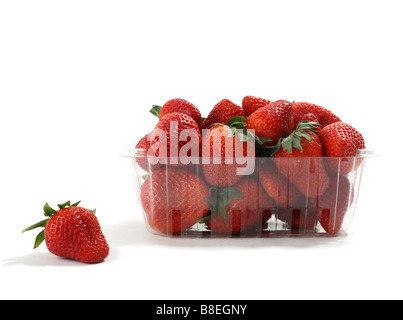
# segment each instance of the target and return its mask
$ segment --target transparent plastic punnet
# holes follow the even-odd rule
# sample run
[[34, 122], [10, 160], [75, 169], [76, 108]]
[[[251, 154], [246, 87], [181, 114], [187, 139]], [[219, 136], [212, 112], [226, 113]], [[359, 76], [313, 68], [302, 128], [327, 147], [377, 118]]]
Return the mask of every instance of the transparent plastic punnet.
[[214, 164], [213, 160], [204, 162], [202, 158], [196, 159], [195, 163], [180, 165], [155, 163], [147, 155], [145, 149], [129, 149], [121, 154], [132, 159], [136, 192], [138, 201], [142, 208], [147, 229], [154, 234], [172, 237], [250, 237], [335, 235], [346, 231], [351, 224], [358, 199], [361, 179], [367, 158], [374, 156], [373, 150], [360, 150], [355, 157], [342, 158], [328, 157], [310, 158], [306, 157], [282, 158], [269, 157], [249, 159], [249, 174], [238, 175], [236, 169], [245, 168], [246, 164], [239, 165], [235, 162], [228, 165]]

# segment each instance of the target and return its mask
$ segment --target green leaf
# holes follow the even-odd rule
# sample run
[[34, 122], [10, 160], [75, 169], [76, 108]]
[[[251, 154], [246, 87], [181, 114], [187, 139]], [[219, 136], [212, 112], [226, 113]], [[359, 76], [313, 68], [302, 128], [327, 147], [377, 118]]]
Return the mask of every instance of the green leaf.
[[149, 112], [158, 117], [160, 116], [161, 106], [155, 105], [153, 105]]
[[48, 203], [47, 202], [44, 206], [44, 215], [46, 216], [50, 216], [54, 215], [57, 211], [50, 207]]
[[239, 199], [243, 198], [243, 197], [242, 193], [238, 191], [235, 187], [228, 187], [224, 189], [227, 189], [228, 196], [231, 198], [235, 198]]
[[82, 202], [80, 201], [77, 202], [71, 205], [71, 207], [76, 207]]
[[41, 221], [28, 227], [21, 231], [24, 233], [24, 232], [32, 230], [39, 227], [45, 227], [47, 222], [51, 219], [49, 218], [46, 219]]
[[63, 209], [70, 206], [70, 201], [66, 201], [68, 202], [62, 204], [58, 204], [59, 209]]
[[37, 236], [35, 240], [34, 247], [34, 249], [38, 247], [45, 239], [45, 230], [42, 230]]
[[248, 135], [246, 133], [237, 131], [236, 134], [237, 132], [237, 136], [239, 140], [243, 142], [247, 142], [248, 140]]
[[246, 118], [241, 116], [238, 116], [231, 118], [227, 123], [228, 126], [230, 127], [237, 123], [239, 124], [243, 124], [243, 128], [246, 124], [244, 122], [248, 119]]
[[290, 154], [292, 154], [292, 145], [293, 147], [292, 140], [292, 135], [289, 136], [283, 140], [281, 146]]
[[207, 222], [216, 216], [216, 212], [214, 213], [211, 211], [209, 211], [209, 212], [206, 216], [202, 218], [197, 221], [199, 223], [205, 223]]
[[292, 140], [292, 147], [297, 149], [301, 151], [301, 152], [303, 151], [302, 148], [301, 144], [300, 137], [296, 136], [294, 136]]
[[310, 131], [314, 131], [316, 127], [320, 127], [322, 126], [318, 123], [313, 121], [305, 120], [299, 121], [296, 127], [296, 131], [306, 130]]
[[312, 141], [312, 138], [307, 132], [303, 131], [297, 131], [296, 130], [295, 135], [299, 137], [303, 137], [308, 140], [311, 141]]
[[236, 128], [232, 127], [231, 126], [228, 132], [228, 138], [229, 138], [233, 137], [236, 131]]

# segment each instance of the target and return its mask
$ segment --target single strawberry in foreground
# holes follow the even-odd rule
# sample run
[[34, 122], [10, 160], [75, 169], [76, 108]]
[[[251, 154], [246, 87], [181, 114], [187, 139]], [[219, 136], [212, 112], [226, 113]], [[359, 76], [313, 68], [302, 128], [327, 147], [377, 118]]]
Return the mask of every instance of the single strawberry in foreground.
[[[224, 234], [236, 234], [245, 231], [254, 231], [261, 230], [263, 224], [271, 217], [271, 211], [274, 206], [273, 202], [261, 187], [258, 181], [251, 178], [245, 177], [238, 183], [234, 187], [212, 188], [212, 196], [207, 199], [210, 204], [211, 211], [209, 215], [198, 221], [205, 223], [211, 229], [216, 232]], [[256, 230], [251, 229], [256, 226]]]
[[242, 107], [244, 114], [245, 117], [248, 117], [254, 112], [258, 109], [263, 107], [271, 103], [271, 101], [266, 99], [260, 98], [253, 96], [245, 96], [242, 101]]
[[182, 232], [196, 224], [198, 220], [205, 216], [209, 210], [209, 204], [204, 200], [210, 196], [209, 188], [203, 180], [203, 179], [187, 170], [183, 170], [179, 168], [166, 167], [148, 175], [141, 189], [140, 197], [146, 216], [148, 224], [155, 232], [170, 235]]
[[[206, 181], [209, 185], [223, 187], [231, 186], [238, 182], [242, 177], [242, 176], [238, 174], [238, 168], [244, 168], [247, 164], [241, 164], [239, 160], [255, 156], [255, 149], [254, 140], [247, 136], [241, 136], [241, 141], [239, 136], [232, 131], [232, 130], [236, 129], [226, 125], [216, 125], [211, 127], [203, 138], [202, 145], [203, 163], [202, 167]], [[248, 155], [248, 150], [254, 154]], [[240, 148], [236, 146], [239, 143]]]
[[304, 115], [309, 114], [314, 114], [317, 119], [319, 124], [323, 127], [335, 122], [341, 121], [339, 117], [329, 110], [321, 106], [315, 104], [304, 102], [293, 102], [293, 119], [295, 126], [302, 120]]
[[168, 114], [173, 113], [182, 113], [187, 115], [193, 118], [197, 124], [200, 129], [201, 125], [202, 119], [199, 109], [195, 107], [192, 103], [184, 99], [179, 98], [175, 98], [168, 101], [161, 107], [155, 104], [150, 111], [153, 114], [161, 118]]
[[247, 130], [255, 130], [255, 135], [259, 137], [272, 140], [266, 143], [266, 145], [275, 145], [279, 139], [288, 135], [291, 129], [292, 111], [292, 104], [285, 100], [278, 100], [258, 109], [248, 117], [249, 118], [245, 121]]
[[329, 171], [338, 172], [340, 169], [340, 173], [345, 174], [350, 172], [358, 167], [361, 163], [362, 159], [354, 159], [359, 149], [365, 149], [365, 141], [361, 133], [349, 124], [342, 122], [336, 122], [323, 128], [318, 135], [322, 144], [324, 152], [324, 156], [329, 157], [337, 157], [342, 159], [333, 159], [329, 158], [325, 160]]
[[48, 218], [23, 230], [23, 232], [31, 230], [40, 227], [46, 228], [39, 233], [36, 238], [34, 248], [38, 247], [45, 240], [48, 250], [52, 253], [58, 256], [79, 261], [90, 264], [101, 262], [109, 255], [109, 247], [103, 234], [98, 221], [95, 215], [95, 212], [78, 206], [79, 202], [72, 204], [69, 201], [58, 205], [59, 211], [54, 210], [46, 203], [44, 207], [44, 215]]
[[231, 118], [238, 117], [244, 117], [244, 113], [241, 107], [231, 101], [227, 99], [224, 99], [217, 103], [214, 107], [209, 114], [207, 118], [203, 121], [201, 125], [202, 129], [208, 129], [211, 125], [216, 124], [222, 124], [226, 125]]
[[290, 134], [287, 138], [280, 140], [277, 146], [279, 149], [273, 154], [276, 159], [276, 164], [281, 174], [293, 183], [305, 197], [317, 197], [325, 192], [329, 182], [329, 179], [323, 163], [323, 153], [321, 143], [317, 135], [314, 133], [313, 124], [309, 122], [303, 121], [297, 124], [297, 129]]
[[[201, 134], [197, 124], [192, 117], [182, 113], [170, 113], [161, 118], [152, 132], [150, 133], [152, 141], [150, 143], [149, 150], [151, 149], [151, 153], [160, 159], [161, 164], [166, 164], [174, 166], [178, 166], [182, 165], [186, 158], [192, 156], [197, 158], [200, 154]], [[181, 155], [181, 151], [185, 146], [185, 152]], [[182, 133], [186, 133], [184, 137], [181, 136]]]

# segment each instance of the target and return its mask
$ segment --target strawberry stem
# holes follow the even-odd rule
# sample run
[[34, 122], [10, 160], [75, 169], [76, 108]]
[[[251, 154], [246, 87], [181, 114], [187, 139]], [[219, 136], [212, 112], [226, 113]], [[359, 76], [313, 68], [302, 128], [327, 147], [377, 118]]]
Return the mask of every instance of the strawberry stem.
[[158, 117], [160, 116], [160, 112], [162, 107], [157, 105], [153, 105], [149, 112]]
[[227, 217], [226, 208], [231, 202], [233, 198], [239, 199], [244, 197], [235, 187], [219, 187], [221, 188], [214, 187], [210, 188], [211, 193], [211, 197], [205, 199], [210, 205], [210, 214], [197, 221], [200, 223], [204, 223], [212, 219], [218, 214], [224, 219], [225, 223], [227, 223]]

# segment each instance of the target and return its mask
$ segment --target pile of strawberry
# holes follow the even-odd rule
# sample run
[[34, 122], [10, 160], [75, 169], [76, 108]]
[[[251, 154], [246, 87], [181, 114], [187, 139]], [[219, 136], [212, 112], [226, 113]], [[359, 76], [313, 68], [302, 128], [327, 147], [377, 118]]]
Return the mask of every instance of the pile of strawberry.
[[[273, 213], [293, 230], [314, 230], [319, 223], [328, 234], [336, 234], [341, 229], [344, 217], [354, 197], [353, 189], [348, 178], [349, 173], [357, 169], [361, 162], [357, 155], [359, 149], [365, 149], [364, 138], [355, 128], [344, 122], [331, 111], [316, 104], [301, 102], [289, 102], [285, 100], [272, 101], [247, 95], [240, 106], [227, 99], [218, 102], [205, 119], [193, 104], [183, 99], [171, 99], [161, 107], [153, 106], [151, 112], [160, 118], [155, 128], [166, 133], [168, 142], [167, 155], [170, 156], [169, 140], [172, 135], [170, 124], [173, 120], [178, 123], [176, 135], [186, 129], [192, 129], [197, 139], [194, 147], [199, 149], [203, 155], [215, 156], [219, 154], [224, 155], [225, 145], [241, 141], [244, 147], [239, 155], [234, 151], [233, 157], [245, 156], [249, 144], [255, 144], [256, 167], [253, 174], [245, 176], [236, 174], [240, 164], [222, 161], [217, 163], [184, 164], [180, 163], [150, 164], [148, 157], [136, 157], [137, 164], [148, 173], [141, 190], [141, 200], [149, 225], [154, 231], [164, 234], [178, 234], [199, 223], [203, 223], [215, 233], [232, 234], [261, 232]], [[151, 132], [139, 141], [135, 148], [148, 150], [153, 147], [158, 150], [159, 139]], [[179, 141], [178, 152], [189, 141]], [[222, 144], [217, 147], [213, 140], [219, 138]], [[250, 130], [254, 130], [254, 134], [249, 134]]]

